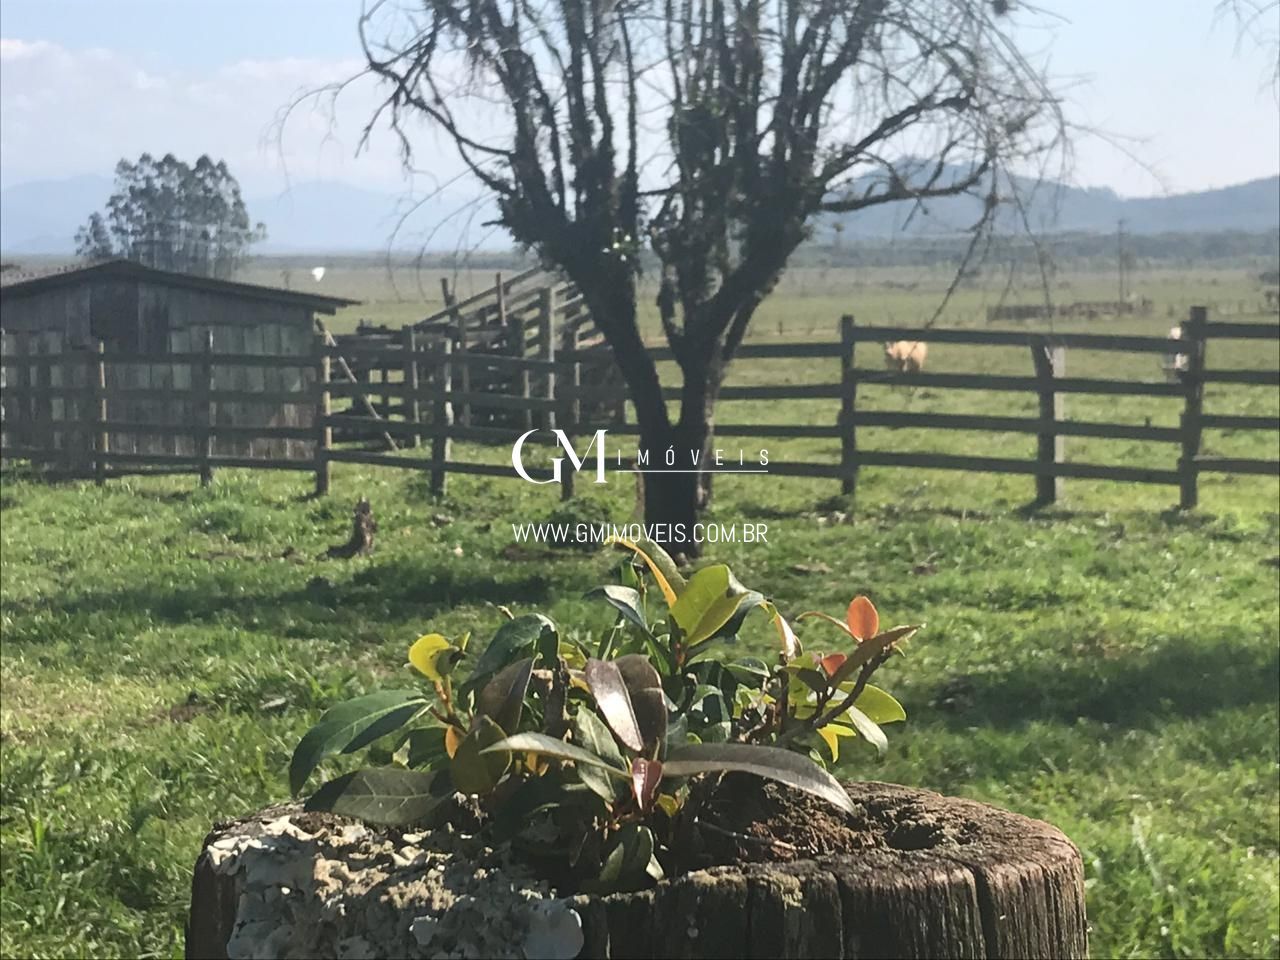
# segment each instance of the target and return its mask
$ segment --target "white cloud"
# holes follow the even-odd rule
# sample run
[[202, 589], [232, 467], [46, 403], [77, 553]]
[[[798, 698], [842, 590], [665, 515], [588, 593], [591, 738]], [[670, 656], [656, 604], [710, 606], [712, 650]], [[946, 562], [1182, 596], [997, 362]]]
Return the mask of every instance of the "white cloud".
[[[226, 160], [247, 190], [260, 193], [284, 189], [286, 175], [294, 181], [337, 179], [373, 188], [398, 189], [405, 185], [394, 138], [382, 132], [356, 157], [360, 132], [377, 104], [378, 88], [367, 78], [347, 88], [331, 117], [325, 100], [296, 109], [279, 138], [279, 112], [302, 93], [356, 75], [359, 61], [290, 58], [240, 61], [203, 72], [150, 70], [118, 52], [102, 49], [72, 50], [50, 42], [0, 38], [0, 166], [5, 184], [93, 173], [108, 177], [119, 158], [168, 151], [189, 160], [203, 152]], [[458, 168], [450, 157], [438, 158], [442, 180]]]

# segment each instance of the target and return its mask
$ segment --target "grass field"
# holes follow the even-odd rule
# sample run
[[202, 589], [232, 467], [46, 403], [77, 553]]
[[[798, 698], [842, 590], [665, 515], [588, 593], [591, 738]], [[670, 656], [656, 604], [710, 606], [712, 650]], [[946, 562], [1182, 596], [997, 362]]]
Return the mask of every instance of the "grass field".
[[[1080, 846], [1086, 863], [1093, 956], [1280, 956], [1280, 483], [1271, 478], [1204, 477], [1199, 512], [1175, 514], [1176, 489], [1071, 481], [1060, 507], [1029, 515], [1030, 478], [864, 469], [852, 512], [833, 481], [722, 477], [710, 520], [768, 523], [768, 546], [731, 544], [712, 553], [792, 613], [815, 607], [837, 613], [856, 592], [869, 593], [889, 621], [928, 621], [907, 658], [889, 665], [882, 681], [907, 707], [909, 722], [889, 728], [891, 752], [883, 763], [853, 751], [843, 775], [896, 781], [989, 801], [1056, 823]], [[3, 478], [0, 762], [0, 954], [7, 956], [179, 955], [191, 866], [210, 822], [284, 797], [286, 761], [298, 736], [327, 704], [400, 677], [407, 643], [426, 629], [492, 631], [499, 604], [548, 612], [568, 631], [602, 630], [610, 616], [578, 598], [609, 572], [603, 555], [513, 547], [512, 523], [544, 520], [561, 511], [555, 490], [501, 478], [451, 477], [448, 497], [431, 502], [417, 472], [336, 465], [332, 497], [310, 500], [308, 476], [224, 471], [204, 490], [191, 477], [48, 485], [12, 473]], [[760, 319], [757, 336], [830, 337], [841, 312], [856, 312], [864, 322], [913, 322], [926, 317], [942, 281], [928, 276], [913, 290], [847, 274], [780, 293]], [[1159, 335], [1196, 298], [1257, 309], [1243, 274], [1188, 273], [1162, 284], [1154, 315], [1114, 327]], [[866, 448], [1030, 455], [1033, 437], [877, 430], [860, 438]], [[1034, 398], [867, 388], [859, 397], [873, 408], [1018, 413]], [[1177, 400], [1068, 397], [1069, 417], [1176, 425]], [[1178, 455], [1172, 445], [1069, 439], [1068, 459], [1171, 467]], [[351, 562], [315, 559], [345, 536], [356, 496], [370, 497], [381, 527], [374, 555]], [[722, 422], [834, 422], [833, 401], [724, 405]], [[1030, 373], [1023, 351], [935, 349], [930, 369]], [[1278, 414], [1280, 399], [1272, 388], [1213, 387], [1205, 403], [1214, 413]], [[803, 362], [741, 364], [733, 383], [819, 382], [838, 373]], [[1157, 358], [1071, 353], [1071, 374], [1158, 376]], [[571, 509], [628, 521], [635, 510], [633, 487], [618, 482], [593, 490]], [[1206, 453], [1280, 459], [1276, 434], [1208, 434]], [[1275, 367], [1274, 345], [1212, 345], [1211, 367]], [[832, 441], [767, 442], [774, 457], [835, 461]], [[966, 291], [946, 322], [978, 324], [986, 292]], [[367, 306], [377, 323], [426, 314], [429, 303]], [[1073, 277], [1070, 300], [1105, 297], [1106, 276]], [[501, 462], [510, 451], [463, 447], [462, 455]], [[801, 636], [818, 649], [828, 636], [812, 625]], [[761, 622], [747, 642], [764, 650], [769, 632]]]

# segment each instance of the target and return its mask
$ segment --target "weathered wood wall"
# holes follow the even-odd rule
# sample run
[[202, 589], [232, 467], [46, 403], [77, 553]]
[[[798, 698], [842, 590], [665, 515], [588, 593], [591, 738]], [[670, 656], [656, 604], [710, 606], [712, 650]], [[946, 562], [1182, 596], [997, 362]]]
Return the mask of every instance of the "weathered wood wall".
[[[307, 305], [234, 296], [216, 291], [185, 288], [138, 279], [94, 278], [77, 285], [53, 288], [4, 300], [4, 347], [7, 357], [81, 353], [100, 340], [112, 354], [140, 354], [146, 361], [112, 364], [108, 371], [107, 391], [139, 391], [135, 397], [112, 396], [108, 419], [173, 427], [192, 422], [191, 395], [192, 364], [165, 363], [164, 354], [201, 352], [211, 332], [214, 354], [300, 357], [300, 366], [250, 367], [213, 363], [213, 390], [260, 391], [266, 394], [305, 389], [315, 380], [312, 368], [313, 312]], [[4, 417], [14, 445], [29, 446], [37, 432], [51, 424], [55, 434], [46, 442], [62, 448], [66, 440], [63, 422], [83, 423], [85, 415], [78, 396], [25, 397], [26, 411], [13, 404]], [[310, 427], [315, 411], [304, 405], [235, 400], [215, 405], [215, 423], [230, 426]], [[310, 441], [222, 436], [215, 440], [215, 454], [255, 457], [310, 456]], [[21, 387], [86, 387], [84, 367], [74, 362], [56, 365], [42, 364], [9, 371], [9, 382]], [[123, 453], [191, 455], [193, 440], [184, 436], [129, 432], [110, 435], [111, 450]]]

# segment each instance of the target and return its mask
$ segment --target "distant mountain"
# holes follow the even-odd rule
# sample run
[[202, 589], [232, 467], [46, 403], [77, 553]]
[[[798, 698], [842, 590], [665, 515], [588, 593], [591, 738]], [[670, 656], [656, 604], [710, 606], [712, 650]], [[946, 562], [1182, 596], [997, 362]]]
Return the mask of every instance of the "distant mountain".
[[[497, 250], [511, 246], [508, 236], [482, 224], [495, 218], [492, 204], [472, 204], [464, 194], [442, 196], [413, 209], [406, 197], [338, 182], [299, 183], [282, 194], [245, 198], [251, 216], [266, 223], [269, 239], [259, 249], [262, 253], [382, 251], [393, 241], [396, 249], [450, 252], [459, 249]], [[1275, 230], [1280, 224], [1280, 175], [1216, 190], [1151, 198], [1125, 199], [1108, 189], [1045, 185], [1033, 192], [1028, 216], [1038, 231], [1111, 232], [1122, 217], [1130, 233], [1241, 231]], [[110, 179], [83, 175], [63, 180], [20, 183], [0, 191], [0, 248], [7, 254], [65, 254], [72, 251], [75, 231], [93, 210], [101, 209], [111, 191]], [[872, 208], [844, 218], [846, 238], [890, 237], [906, 231], [910, 235], [954, 233], [971, 225], [979, 214], [978, 201], [967, 196], [931, 202], [908, 221], [909, 204]], [[829, 239], [834, 219], [828, 219], [817, 232]], [[1005, 225], [1013, 231], [1018, 225], [1011, 220]]]
[[[378, 192], [343, 183], [318, 181], [297, 184], [284, 193], [245, 197], [251, 219], [267, 224], [268, 239], [254, 250], [262, 253], [383, 251], [393, 239], [396, 249], [416, 250], [425, 243], [431, 251], [452, 251], [458, 248], [505, 249], [512, 245], [505, 235], [481, 224], [495, 215], [491, 205], [470, 203], [463, 195], [443, 195], [416, 206], [404, 195]], [[92, 212], [103, 209], [112, 189], [112, 181], [103, 177], [85, 176], [53, 181], [36, 181], [17, 184], [0, 191], [0, 248], [7, 254], [66, 254], [74, 251], [74, 234]]]
[[267, 224], [267, 241], [254, 249], [262, 253], [383, 251], [390, 245], [397, 249], [414, 250], [425, 247], [430, 250], [451, 252], [456, 249], [506, 249], [512, 244], [505, 234], [482, 226], [483, 221], [492, 219], [495, 211], [490, 204], [471, 204], [465, 196], [445, 194], [419, 203], [407, 196], [376, 192], [339, 182], [319, 181], [298, 184], [278, 195], [245, 199], [252, 218]]
[[32, 181], [0, 190], [0, 247], [5, 253], [52, 254], [65, 254], [74, 251], [74, 234], [92, 212], [103, 208], [112, 190], [112, 180], [103, 177], [87, 175], [60, 180]]
[[[1109, 188], [1081, 188], [1055, 183], [1017, 182], [1029, 224], [1038, 232], [1112, 232], [1122, 218], [1129, 233], [1150, 234], [1166, 232], [1267, 231], [1280, 228], [1280, 174], [1220, 189], [1150, 198], [1122, 198]], [[888, 237], [906, 232], [911, 235], [947, 234], [961, 231], [975, 223], [981, 212], [981, 201], [971, 195], [931, 200], [913, 213], [913, 204], [901, 203], [869, 208], [849, 215], [827, 218], [819, 232], [833, 231], [835, 222], [844, 223], [844, 237], [861, 238]], [[1023, 224], [1011, 206], [1001, 213], [1003, 229], [1017, 232]]]

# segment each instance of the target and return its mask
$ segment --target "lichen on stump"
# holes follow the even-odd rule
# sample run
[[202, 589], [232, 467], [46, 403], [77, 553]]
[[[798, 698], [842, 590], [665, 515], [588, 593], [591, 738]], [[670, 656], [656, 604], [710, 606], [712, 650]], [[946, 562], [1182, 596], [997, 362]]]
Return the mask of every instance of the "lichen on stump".
[[[582, 957], [1084, 957], [1088, 953], [1082, 865], [1078, 851], [1056, 827], [986, 805], [894, 785], [860, 782], [847, 788], [859, 811], [848, 823], [857, 845], [811, 858], [788, 857], [786, 840], [770, 851], [785, 863], [760, 858], [693, 871], [640, 893], [561, 898], [510, 852], [448, 829], [428, 831], [373, 830], [333, 816], [302, 813], [297, 806], [274, 808], [213, 830], [196, 865], [186, 949], [188, 957], [550, 956], [581, 944]], [[734, 829], [747, 848], [755, 840]]]

